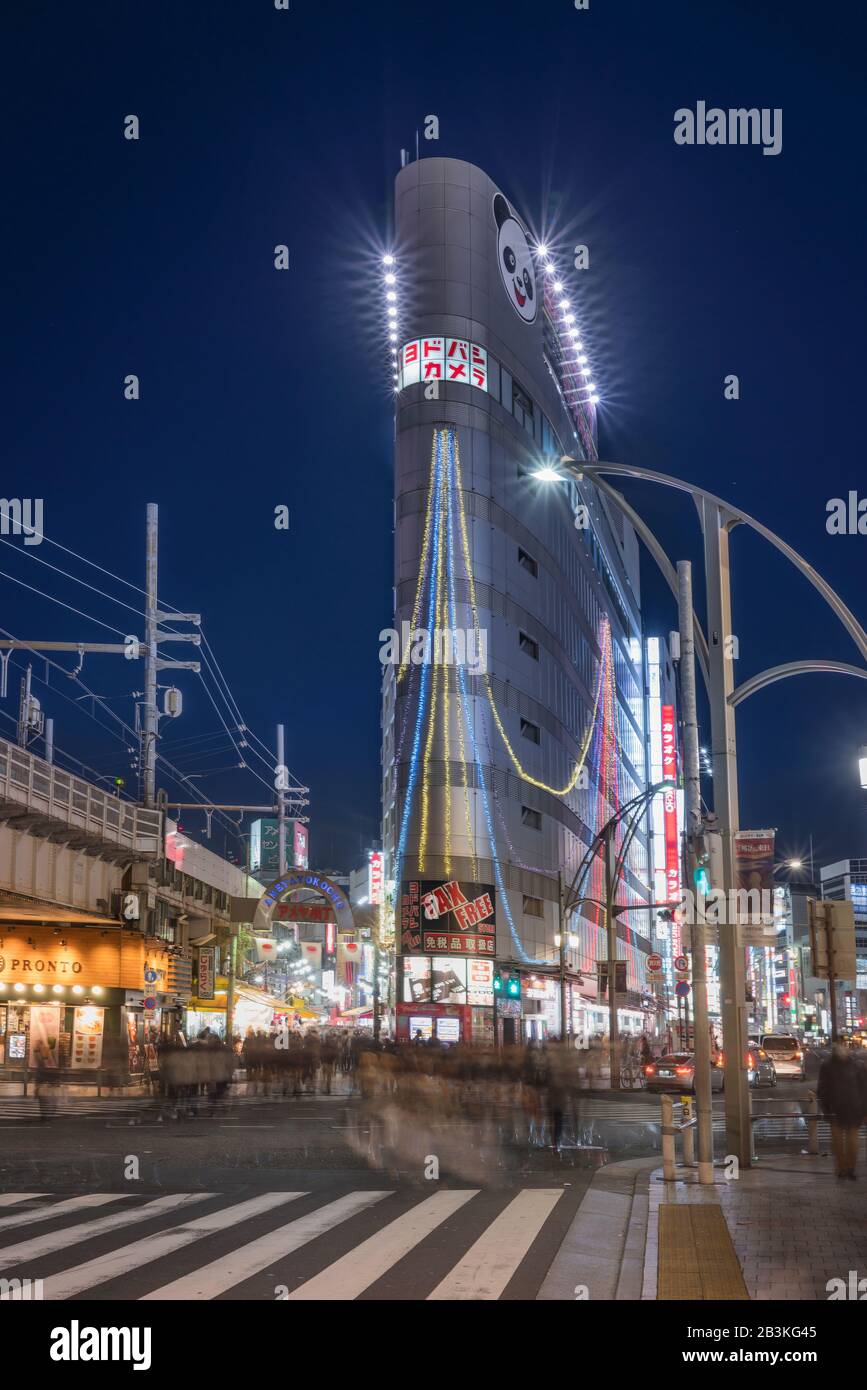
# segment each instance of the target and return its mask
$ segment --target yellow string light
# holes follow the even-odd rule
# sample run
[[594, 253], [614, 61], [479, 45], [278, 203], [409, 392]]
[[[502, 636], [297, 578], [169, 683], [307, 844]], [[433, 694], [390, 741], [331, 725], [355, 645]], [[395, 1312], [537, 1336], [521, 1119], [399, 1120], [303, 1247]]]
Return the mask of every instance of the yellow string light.
[[[443, 690], [443, 737], [445, 774], [444, 791], [445, 832], [444, 855], [444, 866], [446, 878], [451, 878], [451, 794], [450, 771], [450, 707], [449, 684], [449, 662], [445, 661], [442, 672]], [[454, 635], [449, 625], [447, 594], [447, 585], [444, 585], [441, 619], [443, 627], [449, 635], [443, 640], [449, 642], [453, 654]], [[442, 487], [442, 507], [440, 517], [440, 535], [445, 537], [447, 497], [446, 488]]]
[[[557, 796], [564, 796], [575, 788], [585, 763], [597, 715], [602, 683], [603, 663], [600, 659], [592, 715], [581, 752], [568, 782], [561, 788], [552, 787], [529, 774], [522, 766], [510, 742], [495, 704], [488, 672], [484, 672], [484, 681], [487, 698], [497, 727], [514, 766], [523, 780], [536, 787]], [[458, 498], [458, 508], [465, 568], [470, 592], [470, 603], [476, 637], [480, 639], [480, 631], [474, 579], [470, 555], [466, 519], [463, 502], [462, 481], [458, 440], [455, 433], [454, 444]], [[477, 650], [481, 649], [477, 642]]]
[[396, 678], [396, 684], [400, 683], [409, 662], [409, 650], [412, 643], [412, 635], [415, 631], [419, 620], [425, 574], [430, 540], [433, 504], [436, 461], [436, 443], [437, 435], [435, 431], [432, 445], [428, 497], [421, 555], [410, 629], [410, 641], [407, 645], [407, 650], [402, 653], [401, 661]]
[[[459, 676], [457, 685], [458, 713], [457, 723], [459, 755], [461, 768], [467, 835], [473, 867], [473, 882], [478, 878], [478, 870], [473, 829], [468, 777], [468, 769], [464, 738], [464, 722], [469, 730], [469, 718], [461, 682]], [[453, 493], [450, 471], [448, 477], [448, 485], [449, 489], [448, 504], [451, 513], [453, 506]], [[454, 583], [454, 556], [451, 557], [452, 572], [452, 583]]]
[[435, 563], [435, 580], [434, 633], [429, 635], [429, 647], [428, 658], [433, 665], [431, 681], [431, 702], [423, 762], [423, 770], [421, 804], [421, 821], [419, 845], [419, 873], [424, 872], [427, 841], [429, 810], [430, 760], [437, 714], [439, 683], [445, 668], [435, 663], [435, 634], [441, 627], [442, 597], [442, 564], [443, 542], [442, 515], [444, 499], [444, 491], [441, 480], [438, 499], [439, 519]]

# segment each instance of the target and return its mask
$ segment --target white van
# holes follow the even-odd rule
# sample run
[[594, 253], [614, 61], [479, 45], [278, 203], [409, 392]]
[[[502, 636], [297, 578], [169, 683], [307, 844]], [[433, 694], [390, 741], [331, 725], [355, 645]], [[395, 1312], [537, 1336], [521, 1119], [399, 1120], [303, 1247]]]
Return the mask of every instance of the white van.
[[800, 1080], [806, 1080], [805, 1060], [802, 1046], [798, 1038], [792, 1034], [766, 1034], [761, 1037], [761, 1047], [767, 1051], [773, 1061], [777, 1075], [781, 1077], [795, 1077]]

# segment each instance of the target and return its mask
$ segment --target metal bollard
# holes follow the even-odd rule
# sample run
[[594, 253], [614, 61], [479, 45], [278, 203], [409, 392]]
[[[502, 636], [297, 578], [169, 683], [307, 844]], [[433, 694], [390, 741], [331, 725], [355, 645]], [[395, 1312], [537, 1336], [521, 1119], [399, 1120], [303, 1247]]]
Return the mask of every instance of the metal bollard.
[[[683, 1156], [684, 1167], [695, 1168], [695, 1129], [691, 1126], [682, 1130]], [[685, 1126], [694, 1119], [694, 1104], [692, 1096], [681, 1096], [682, 1122]]]
[[819, 1133], [818, 1129], [819, 1109], [816, 1092], [808, 1091], [808, 1153], [813, 1154], [819, 1154]]
[[663, 1173], [664, 1181], [676, 1181], [675, 1132], [673, 1121], [673, 1097], [664, 1093], [661, 1097]]

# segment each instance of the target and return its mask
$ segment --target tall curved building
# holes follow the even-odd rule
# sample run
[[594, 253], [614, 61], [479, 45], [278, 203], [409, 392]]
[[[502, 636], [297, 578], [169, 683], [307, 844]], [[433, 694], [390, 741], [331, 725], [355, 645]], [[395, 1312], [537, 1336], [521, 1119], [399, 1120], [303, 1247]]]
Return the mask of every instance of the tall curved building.
[[[478, 168], [459, 160], [432, 157], [407, 164], [397, 175], [394, 261], [387, 266], [395, 372], [395, 615], [393, 632], [383, 644], [383, 839], [386, 879], [394, 883], [398, 967], [396, 984], [398, 1036], [472, 1040], [557, 1035], [559, 1028], [559, 874], [572, 875], [596, 829], [645, 783], [644, 699], [637, 540], [591, 484], [541, 483], [534, 475], [543, 463], [596, 457], [596, 422], [578, 310], [569, 296], [580, 280], [569, 258], [541, 254], [513, 202]], [[596, 910], [591, 905], [569, 924], [569, 1027], [590, 1035], [608, 1026], [595, 963], [607, 953]], [[638, 958], [649, 945], [647, 840], [641, 833], [630, 849], [623, 895], [636, 908], [625, 920], [619, 954], [629, 961], [623, 1025], [641, 1029]], [[591, 896], [601, 896], [600, 864], [591, 873]]]

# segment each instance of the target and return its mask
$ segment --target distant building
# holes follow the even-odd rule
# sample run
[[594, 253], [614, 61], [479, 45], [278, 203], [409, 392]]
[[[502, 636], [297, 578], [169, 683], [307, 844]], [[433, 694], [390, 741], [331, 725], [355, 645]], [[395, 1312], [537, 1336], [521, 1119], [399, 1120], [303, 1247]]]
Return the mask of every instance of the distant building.
[[855, 1020], [867, 1018], [867, 857], [840, 861], [820, 868], [822, 898], [851, 901], [855, 920], [856, 956], [856, 979], [838, 983], [838, 1022], [840, 1027], [860, 1026]]

